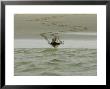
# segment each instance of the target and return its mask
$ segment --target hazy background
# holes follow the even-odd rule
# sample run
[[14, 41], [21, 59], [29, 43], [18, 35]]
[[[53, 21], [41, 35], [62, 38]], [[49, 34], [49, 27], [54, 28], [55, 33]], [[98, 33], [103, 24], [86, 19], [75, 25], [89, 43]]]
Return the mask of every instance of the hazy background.
[[96, 32], [97, 26], [97, 15], [93, 14], [67, 14], [69, 15], [63, 14], [36, 14], [38, 15], [34, 14], [16, 14], [14, 18], [15, 18], [14, 21], [14, 25], [15, 23], [14, 28], [15, 30], [14, 35], [15, 39], [25, 39], [23, 38], [28, 39], [32, 38], [35, 39], [39, 39], [41, 33], [56, 32], [64, 33], [73, 32]]

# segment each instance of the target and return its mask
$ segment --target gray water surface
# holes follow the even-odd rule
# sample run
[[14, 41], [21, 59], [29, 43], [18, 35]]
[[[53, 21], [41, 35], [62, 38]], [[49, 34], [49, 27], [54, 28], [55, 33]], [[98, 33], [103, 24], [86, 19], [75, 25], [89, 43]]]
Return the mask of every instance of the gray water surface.
[[96, 76], [97, 74], [97, 54], [96, 49], [80, 48], [61, 48], [57, 49], [51, 48], [15, 48], [14, 51], [15, 56], [14, 57], [15, 61], [14, 62], [14, 75], [17, 76]]

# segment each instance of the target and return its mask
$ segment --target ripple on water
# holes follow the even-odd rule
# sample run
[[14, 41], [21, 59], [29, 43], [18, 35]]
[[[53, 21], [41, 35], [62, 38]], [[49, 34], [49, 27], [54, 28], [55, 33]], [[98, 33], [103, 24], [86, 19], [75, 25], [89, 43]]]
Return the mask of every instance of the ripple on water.
[[95, 75], [97, 74], [97, 54], [96, 49], [85, 49], [81, 48], [73, 49], [65, 48], [61, 49], [45, 48], [18, 48], [14, 50], [14, 72], [16, 76], [26, 75], [41, 76], [60, 76], [64, 75], [68, 76], [77, 75]]
[[42, 76], [62, 76], [60, 74], [51, 72], [44, 72], [39, 74]]

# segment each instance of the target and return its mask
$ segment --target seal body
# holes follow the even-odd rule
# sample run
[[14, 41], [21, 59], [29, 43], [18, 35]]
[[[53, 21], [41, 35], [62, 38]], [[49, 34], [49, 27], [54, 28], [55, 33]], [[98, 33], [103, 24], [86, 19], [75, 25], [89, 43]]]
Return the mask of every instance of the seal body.
[[60, 44], [61, 43], [54, 42], [49, 43], [54, 47], [58, 47]]

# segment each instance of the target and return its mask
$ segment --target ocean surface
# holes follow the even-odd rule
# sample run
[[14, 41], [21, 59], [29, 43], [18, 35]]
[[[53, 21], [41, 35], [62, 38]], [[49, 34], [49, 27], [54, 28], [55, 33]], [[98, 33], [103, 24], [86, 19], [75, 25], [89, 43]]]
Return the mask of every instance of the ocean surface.
[[52, 48], [15, 48], [14, 51], [14, 75], [17, 76], [96, 76], [97, 74], [97, 52], [96, 48], [60, 48], [56, 49]]

